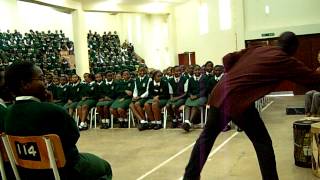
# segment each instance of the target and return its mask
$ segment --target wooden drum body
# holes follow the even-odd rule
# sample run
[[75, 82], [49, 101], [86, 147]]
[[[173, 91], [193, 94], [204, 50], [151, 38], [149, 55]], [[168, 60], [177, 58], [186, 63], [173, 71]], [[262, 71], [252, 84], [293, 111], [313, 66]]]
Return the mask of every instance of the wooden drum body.
[[320, 161], [320, 142], [320, 123], [315, 123], [311, 125], [311, 130], [312, 142], [311, 147], [312, 145], [312, 159], [311, 157], [312, 163], [312, 171], [315, 176], [320, 177], [320, 169], [319, 165]]
[[310, 132], [311, 126], [311, 124], [319, 122], [320, 121], [303, 120], [302, 121], [298, 121], [294, 122], [293, 126], [294, 136], [294, 151], [295, 165], [306, 168], [311, 168], [312, 166], [311, 158], [312, 154], [311, 143], [312, 137]]

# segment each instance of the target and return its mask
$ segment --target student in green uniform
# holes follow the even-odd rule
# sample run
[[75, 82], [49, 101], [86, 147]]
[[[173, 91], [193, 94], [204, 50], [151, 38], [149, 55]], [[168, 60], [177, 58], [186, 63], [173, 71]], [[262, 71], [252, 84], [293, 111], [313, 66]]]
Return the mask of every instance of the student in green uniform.
[[[166, 80], [162, 79], [162, 75], [161, 71], [158, 70], [154, 71], [154, 72], [152, 77], [153, 81], [149, 83], [148, 94], [148, 100], [144, 103], [144, 108], [147, 114], [147, 117], [149, 121], [149, 129], [152, 129], [157, 130], [162, 128], [161, 121], [161, 109], [165, 106], [167, 102], [170, 97], [169, 92], [169, 88], [168, 83]], [[145, 130], [142, 127], [141, 130]]]
[[[9, 67], [6, 73], [6, 81], [10, 90], [16, 97], [16, 103], [9, 107], [4, 122], [4, 131], [6, 134], [20, 136], [36, 136], [48, 134], [56, 134], [60, 137], [66, 160], [66, 164], [62, 171], [64, 176], [67, 176], [63, 179], [74, 179], [83, 180], [100, 179], [107, 180], [112, 179], [112, 173], [110, 164], [106, 161], [92, 154], [86, 153], [79, 153], [76, 144], [80, 135], [74, 120], [63, 108], [54, 104], [43, 102], [43, 100], [47, 99], [47, 92], [45, 87], [44, 76], [40, 68], [27, 61], [15, 63]], [[19, 168], [19, 173], [22, 179], [51, 179], [52, 175], [52, 171], [48, 170], [34, 170]]]
[[77, 107], [78, 102], [81, 100], [80, 92], [81, 90], [81, 86], [82, 86], [80, 82], [80, 78], [77, 74], [73, 74], [71, 77], [71, 81], [72, 85], [70, 85], [70, 88], [68, 96], [68, 101], [65, 105], [64, 108], [68, 110], [70, 116], [73, 116], [74, 114], [74, 112]]
[[149, 82], [153, 80], [147, 75], [147, 70], [145, 66], [140, 66], [138, 69], [138, 76], [135, 81], [135, 87], [133, 93], [132, 103], [130, 104], [130, 108], [132, 111], [135, 117], [138, 119], [139, 123], [138, 129], [141, 130], [148, 128], [148, 121], [146, 121], [145, 113], [143, 109], [144, 103], [147, 101], [148, 93]]
[[67, 84], [67, 77], [65, 75], [61, 75], [60, 78], [60, 84], [57, 88], [56, 86], [56, 98], [54, 99], [54, 103], [58, 105], [63, 106], [67, 103], [68, 99], [69, 90], [69, 86]]
[[131, 79], [130, 74], [128, 70], [124, 70], [122, 73], [123, 80], [116, 83], [116, 86], [117, 98], [111, 106], [110, 110], [115, 118], [119, 118], [118, 119], [120, 123], [120, 128], [127, 128], [128, 124], [127, 111], [132, 100], [132, 96], [134, 87], [134, 81]]
[[185, 71], [182, 71], [182, 68], [181, 71], [183, 76], [188, 79], [192, 77], [194, 74], [193, 70], [194, 72], [194, 65], [186, 65], [185, 67]]
[[202, 75], [201, 72], [201, 68], [199, 65], [195, 65], [194, 68], [194, 76], [189, 79], [187, 83], [188, 85], [188, 98], [185, 103], [185, 118], [184, 122], [182, 126], [183, 129], [188, 132], [190, 130], [192, 123], [197, 123], [196, 118], [199, 113], [199, 107], [200, 107], [205, 105], [207, 101], [207, 97], [208, 93], [207, 94], [208, 84], [208, 80], [206, 75]]
[[0, 69], [0, 94], [1, 92], [0, 97], [0, 132], [4, 132], [3, 131], [4, 126], [3, 128], [4, 117], [7, 109], [7, 107], [4, 101], [2, 96], [4, 95], [4, 85], [5, 87], [4, 72], [5, 72], [4, 69]]
[[77, 111], [81, 121], [79, 126], [79, 130], [87, 130], [88, 128], [87, 119], [90, 109], [96, 106], [97, 100], [96, 93], [95, 95], [96, 84], [94, 80], [94, 75], [90, 74], [85, 74], [84, 77], [86, 83], [82, 86], [80, 94], [81, 94], [81, 100], [77, 105]]
[[111, 71], [107, 71], [106, 74], [106, 79], [103, 81], [100, 73], [96, 74], [96, 80], [98, 85], [96, 94], [98, 97], [97, 110], [101, 118], [101, 122], [102, 124], [100, 128], [102, 129], [106, 129], [110, 127], [110, 113], [109, 109], [113, 102], [115, 98], [115, 84], [113, 80], [113, 75]]
[[166, 106], [167, 110], [169, 114], [172, 119], [172, 128], [177, 128], [177, 127], [182, 121], [182, 120], [179, 109], [184, 104], [186, 100], [187, 87], [185, 86], [187, 79], [186, 77], [181, 75], [181, 71], [179, 66], [175, 66], [173, 69], [173, 73], [174, 77], [170, 79], [169, 80], [169, 89], [171, 89], [170, 96], [171, 97]]

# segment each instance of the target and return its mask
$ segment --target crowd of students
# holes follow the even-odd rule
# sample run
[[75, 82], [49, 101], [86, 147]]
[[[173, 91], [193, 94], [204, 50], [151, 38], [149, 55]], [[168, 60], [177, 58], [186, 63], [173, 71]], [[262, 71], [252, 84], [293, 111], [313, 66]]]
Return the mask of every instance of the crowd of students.
[[45, 71], [51, 72], [55, 71], [60, 74], [69, 73], [67, 72], [71, 71], [69, 62], [60, 55], [60, 51], [65, 51], [69, 54], [74, 54], [74, 45], [72, 41], [66, 36], [62, 30], [53, 32], [49, 31], [45, 32], [41, 31], [42, 32], [30, 30], [30, 31], [23, 34], [14, 29], [14, 32], [10, 32], [10, 29], [5, 32], [0, 32], [0, 68], [6, 68], [14, 62], [20, 61], [22, 60], [27, 61], [31, 61]]
[[133, 44], [132, 44], [125, 40], [121, 45], [120, 39], [116, 31], [113, 33], [109, 31], [108, 33], [104, 32], [102, 36], [96, 32], [92, 33], [90, 30], [87, 36], [90, 68], [90, 71], [95, 73], [109, 70], [110, 71], [115, 71], [119, 72], [122, 69], [128, 69], [129, 71], [133, 71], [141, 64], [136, 53], [135, 53]]
[[[88, 116], [90, 109], [96, 107], [101, 124], [101, 129], [106, 129], [110, 127], [111, 113], [115, 119], [118, 119], [120, 128], [124, 128], [128, 127], [128, 108], [132, 110], [134, 116], [138, 122], [138, 130], [155, 129], [162, 129], [163, 118], [161, 114], [161, 109], [166, 107], [169, 116], [172, 121], [172, 128], [182, 127], [188, 132], [193, 123], [199, 123], [199, 108], [205, 106], [209, 95], [212, 89], [222, 76], [224, 69], [222, 65], [214, 65], [210, 60], [202, 66], [194, 65], [184, 66], [184, 65], [169, 67], [162, 72], [158, 70], [148, 71], [147, 66], [139, 66], [136, 72], [131, 72], [126, 69], [121, 71], [121, 76], [117, 73], [110, 71], [100, 72], [93, 74], [85, 73], [83, 77], [83, 82], [75, 73], [71, 76], [63, 75], [59, 77], [47, 73], [46, 78], [48, 89], [53, 95], [53, 102], [65, 108], [71, 116], [74, 116], [76, 111], [80, 121], [79, 130], [88, 130]], [[182, 124], [181, 109], [184, 104], [184, 122]]]

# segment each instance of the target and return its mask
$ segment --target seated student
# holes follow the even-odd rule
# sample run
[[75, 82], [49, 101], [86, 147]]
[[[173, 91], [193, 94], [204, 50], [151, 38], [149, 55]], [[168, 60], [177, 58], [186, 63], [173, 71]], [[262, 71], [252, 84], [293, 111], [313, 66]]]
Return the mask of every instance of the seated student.
[[77, 110], [80, 120], [79, 130], [87, 130], [88, 128], [87, 119], [90, 109], [96, 106], [97, 100], [95, 93], [96, 85], [94, 79], [94, 75], [90, 74], [85, 74], [84, 77], [86, 83], [85, 83], [81, 89], [81, 93], [80, 91], [81, 96], [81, 100], [77, 105]]
[[[194, 66], [192, 65], [187, 65], [185, 66], [180, 66], [181, 71], [182, 75], [186, 78], [188, 79], [191, 78], [194, 74], [193, 70], [194, 72]], [[181, 67], [185, 68], [184, 71]]]
[[[66, 160], [66, 165], [63, 169], [63, 174], [67, 177], [64, 179], [82, 179], [86, 180], [93, 179], [102, 179], [107, 180], [112, 179], [112, 173], [110, 164], [106, 161], [92, 154], [86, 153], [79, 153], [76, 144], [80, 134], [73, 118], [61, 107], [51, 103], [42, 102], [48, 98], [44, 80], [44, 76], [40, 68], [29, 62], [25, 61], [23, 62], [15, 63], [9, 67], [6, 73], [6, 81], [10, 90], [16, 97], [16, 103], [8, 108], [8, 110], [4, 120], [4, 131], [6, 134], [20, 136], [38, 136], [48, 134], [56, 134], [60, 137]], [[19, 168], [19, 172], [23, 179], [51, 179], [52, 175], [52, 171], [48, 170], [34, 170]]]
[[192, 123], [196, 123], [196, 120], [199, 120], [199, 116], [195, 116], [199, 113], [199, 107], [203, 106], [207, 103], [207, 98], [208, 80], [206, 75], [202, 75], [201, 72], [201, 68], [199, 65], [195, 65], [194, 68], [194, 76], [189, 79], [187, 83], [188, 85], [188, 90], [187, 92], [188, 98], [185, 103], [185, 121], [182, 126], [183, 129], [188, 132], [190, 130]]
[[115, 85], [114, 81], [113, 80], [113, 74], [110, 70], [106, 72], [106, 77], [105, 81], [102, 81], [101, 73], [97, 73], [96, 76], [97, 90], [96, 94], [98, 97], [97, 110], [101, 118], [101, 123], [103, 124], [99, 127], [102, 129], [106, 129], [110, 127], [110, 113], [109, 109], [112, 104], [113, 103], [116, 96]]
[[171, 118], [172, 116], [172, 128], [177, 128], [177, 127], [182, 121], [182, 119], [180, 115], [179, 107], [183, 105], [185, 103], [186, 99], [187, 86], [186, 88], [185, 86], [185, 82], [186, 84], [187, 79], [186, 77], [181, 75], [180, 67], [179, 66], [175, 66], [173, 69], [173, 73], [174, 77], [170, 79], [169, 80], [169, 84], [172, 89], [172, 92], [170, 92], [171, 97], [166, 106], [168, 112], [170, 116]]
[[76, 108], [78, 103], [81, 99], [80, 93], [81, 91], [81, 86], [82, 86], [80, 82], [80, 78], [77, 74], [73, 74], [71, 77], [71, 83], [68, 96], [68, 101], [65, 105], [64, 108], [68, 110], [70, 116], [73, 116], [74, 112], [74, 111]]
[[5, 82], [4, 77], [4, 71], [5, 73], [4, 69], [0, 69], [0, 132], [3, 132], [3, 126], [4, 118], [7, 108], [6, 103], [5, 105], [5, 101], [4, 101], [2, 96], [5, 94], [4, 91]]
[[[162, 79], [162, 75], [161, 71], [155, 70], [152, 77], [153, 81], [149, 83], [148, 92], [148, 100], [144, 103], [144, 108], [147, 114], [147, 117], [149, 121], [149, 129], [152, 129], [157, 130], [162, 128], [161, 121], [161, 108], [163, 108], [166, 104], [170, 96], [169, 93], [169, 88], [168, 83], [166, 80]], [[140, 130], [144, 130], [143, 128]]]
[[135, 87], [133, 93], [132, 103], [130, 104], [130, 108], [132, 111], [135, 117], [138, 119], [139, 123], [138, 128], [139, 130], [143, 130], [148, 128], [148, 121], [146, 121], [145, 113], [143, 109], [144, 103], [147, 101], [148, 93], [149, 82], [153, 80], [147, 75], [147, 70], [145, 66], [140, 66], [138, 69], [138, 76], [135, 81]]
[[60, 84], [57, 88], [56, 86], [56, 98], [53, 102], [58, 105], [63, 106], [67, 103], [68, 99], [69, 90], [69, 86], [67, 84], [67, 77], [63, 75], [61, 75], [60, 80]]
[[124, 70], [122, 73], [123, 80], [117, 82], [115, 86], [115, 90], [117, 93], [117, 98], [113, 103], [111, 106], [110, 110], [115, 118], [119, 118], [118, 119], [120, 123], [120, 128], [127, 128], [128, 126], [128, 120], [126, 111], [127, 111], [132, 100], [132, 96], [134, 87], [134, 80], [132, 80], [130, 74], [128, 70]]
[[315, 117], [320, 115], [320, 92], [315, 90], [309, 90], [305, 95], [305, 113], [307, 117], [311, 116]]

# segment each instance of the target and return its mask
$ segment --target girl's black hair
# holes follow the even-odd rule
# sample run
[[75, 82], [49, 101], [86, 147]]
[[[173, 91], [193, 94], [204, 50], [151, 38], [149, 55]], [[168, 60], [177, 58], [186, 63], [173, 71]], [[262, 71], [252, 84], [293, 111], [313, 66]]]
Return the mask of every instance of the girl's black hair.
[[213, 65], [214, 65], [212, 61], [207, 61], [204, 65], [204, 66], [208, 66], [206, 65], [210, 63]]
[[155, 70], [152, 75], [152, 77], [153, 81], [157, 73], [163, 73], [159, 70]]
[[19, 61], [21, 62], [16, 62], [10, 65], [7, 70], [5, 74], [5, 81], [6, 85], [11, 92], [16, 95], [20, 95], [20, 89], [23, 81], [24, 82], [29, 82], [33, 79], [32, 78], [34, 71], [35, 66], [32, 62], [28, 61]]

